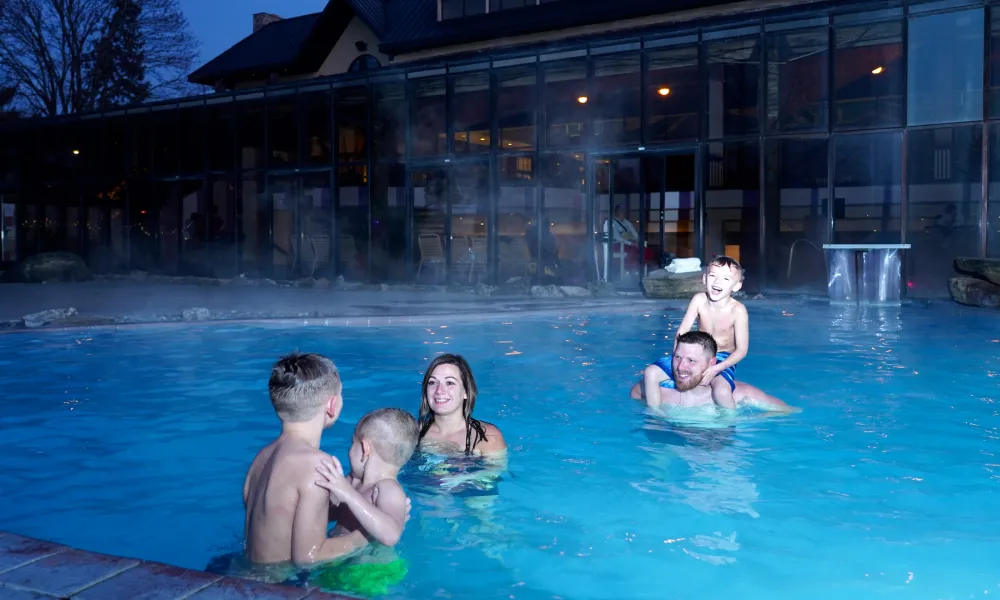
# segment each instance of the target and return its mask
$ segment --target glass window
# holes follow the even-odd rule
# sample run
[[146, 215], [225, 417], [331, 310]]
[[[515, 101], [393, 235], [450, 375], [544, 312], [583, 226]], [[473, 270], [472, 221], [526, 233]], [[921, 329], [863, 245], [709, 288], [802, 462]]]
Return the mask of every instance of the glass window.
[[1000, 7], [996, 6], [992, 6], [990, 10], [990, 22], [989, 87], [989, 116], [993, 118], [1000, 117]]
[[489, 0], [489, 8], [490, 12], [495, 12], [501, 10], [505, 10], [515, 8], [519, 8], [527, 6], [533, 6], [536, 4], [535, 0]]
[[488, 254], [488, 219], [490, 202], [489, 183], [489, 162], [476, 162], [451, 168], [449, 180], [449, 198], [451, 217], [450, 233], [451, 237], [451, 262], [452, 268], [451, 281], [467, 285], [483, 282], [488, 274], [487, 264]]
[[453, 153], [458, 154], [490, 152], [490, 84], [489, 71], [454, 76], [452, 80], [453, 90], [450, 100], [450, 117], [452, 121], [453, 141]]
[[948, 280], [954, 273], [954, 258], [960, 256], [981, 256], [980, 227], [982, 200], [982, 125], [977, 124], [908, 131], [907, 150], [907, 242], [913, 246], [906, 254], [907, 294], [924, 297], [948, 297]]
[[638, 52], [603, 56], [594, 59], [594, 73], [592, 85], [593, 105], [590, 113], [595, 144], [602, 146], [639, 145], [641, 141], [641, 83], [640, 78], [641, 56]]
[[839, 28], [835, 30], [836, 50], [834, 58], [834, 129], [854, 129], [898, 127], [903, 124], [903, 97], [905, 77], [902, 37], [903, 22], [890, 22]]
[[368, 94], [366, 86], [355, 86], [338, 89], [334, 91], [334, 113], [337, 141], [337, 155], [336, 159], [339, 163], [350, 162], [362, 162], [367, 161], [367, 148], [366, 144], [368, 119]]
[[373, 154], [376, 161], [400, 159], [404, 156], [406, 140], [406, 107], [405, 84], [400, 82], [380, 84], [373, 87], [374, 103], [372, 115]]
[[161, 112], [150, 113], [150, 118], [153, 125], [153, 163], [154, 171], [157, 176], [171, 176], [179, 173], [179, 140], [178, 131], [180, 126], [179, 113], [175, 111], [165, 111]]
[[372, 281], [383, 282], [391, 281], [398, 282], [409, 279], [406, 272], [407, 262], [406, 234], [407, 218], [407, 194], [405, 165], [398, 163], [376, 165], [373, 169], [371, 215], [371, 260], [370, 277]]
[[262, 168], [264, 164], [264, 141], [265, 121], [264, 104], [258, 101], [238, 104], [240, 117], [238, 137], [240, 153], [239, 165], [242, 169], [247, 170]]
[[413, 133], [411, 153], [415, 157], [438, 156], [446, 154], [446, 84], [443, 76], [411, 81], [412, 115]]
[[822, 246], [828, 239], [828, 140], [823, 138], [804, 139], [787, 138], [767, 140], [765, 157], [766, 187], [765, 210], [766, 218], [767, 288], [794, 291], [798, 293], [826, 293], [826, 263]]
[[267, 166], [272, 169], [298, 165], [298, 109], [296, 96], [288, 95], [270, 99], [267, 103], [269, 150], [267, 160]]
[[532, 150], [535, 146], [535, 134], [537, 85], [537, 70], [535, 64], [528, 67], [512, 68], [498, 71], [496, 76], [499, 89], [497, 96], [498, 143], [501, 150], [506, 151]]
[[546, 129], [546, 147], [551, 148], [578, 147], [584, 145], [586, 132], [585, 125], [589, 116], [587, 108], [589, 101], [586, 76], [586, 64], [582, 59], [548, 64], [543, 67], [545, 85], [544, 94]]
[[464, 5], [464, 16], [470, 16], [482, 14], [485, 14], [487, 2], [486, 0], [465, 0]]
[[439, 284], [447, 282], [447, 270], [449, 251], [449, 241], [447, 223], [449, 180], [450, 171], [446, 167], [433, 166], [411, 170], [411, 180], [413, 203], [413, 230], [415, 238], [415, 252], [416, 266], [415, 281]]
[[760, 154], [758, 141], [719, 143], [709, 143], [707, 149], [705, 197], [705, 243], [704, 262], [709, 262], [714, 256], [727, 255], [739, 261], [745, 270], [744, 291], [751, 292], [760, 290], [759, 230], [760, 218]]
[[717, 138], [759, 133], [760, 127], [758, 93], [760, 82], [760, 44], [757, 37], [705, 44], [708, 86], [707, 135], [711, 138]]
[[902, 179], [901, 134], [897, 132], [890, 133], [845, 135], [834, 137], [834, 198], [832, 207], [834, 224], [832, 243], [847, 244], [901, 243], [901, 193]]
[[956, 12], [933, 14], [911, 18], [908, 30], [908, 74], [907, 85], [909, 126], [977, 120], [983, 117], [984, 10], [980, 8]]
[[464, 17], [464, 8], [465, 0], [441, 0], [441, 19], [444, 20]]
[[330, 94], [326, 90], [302, 94], [299, 99], [301, 107], [302, 123], [301, 155], [303, 164], [312, 165], [327, 165], [331, 163], [333, 154], [331, 141], [332, 131], [332, 121], [330, 105]]
[[690, 140], [699, 138], [699, 117], [702, 94], [699, 78], [698, 47], [688, 47], [650, 51], [647, 56], [647, 90], [646, 141], [653, 142], [676, 140]]
[[240, 272], [249, 277], [262, 277], [270, 275], [268, 261], [272, 258], [271, 251], [270, 217], [265, 189], [264, 174], [259, 171], [243, 171], [242, 176], [241, 192], [237, 203], [238, 249], [240, 260]]
[[208, 110], [209, 136], [208, 142], [209, 152], [209, 171], [231, 171], [234, 167], [234, 148], [235, 138], [234, 105], [230, 104], [210, 106]]
[[987, 257], [1000, 258], [1000, 124], [990, 124], [989, 157], [989, 192], [986, 231], [987, 240]]
[[126, 118], [119, 117], [105, 120], [103, 174], [107, 177], [120, 180], [125, 171], [126, 144]]
[[767, 38], [768, 47], [767, 98], [767, 121], [769, 131], [783, 132], [826, 131], [828, 116], [828, 28], [813, 29], [769, 34]]
[[178, 111], [179, 139], [179, 172], [191, 175], [200, 174], [205, 171], [206, 149], [206, 109], [202, 106]]
[[529, 225], [527, 239], [528, 247], [532, 262], [529, 266], [529, 273], [539, 282], [559, 282], [564, 285], [587, 285], [593, 268], [592, 239], [592, 227], [588, 227], [585, 196], [585, 163], [582, 154], [568, 153], [554, 153], [541, 156], [541, 174], [543, 189], [542, 210], [540, 218]]
[[360, 281], [366, 279], [369, 259], [369, 193], [367, 165], [339, 166], [334, 178], [337, 188], [337, 247], [339, 259], [338, 273], [348, 280]]
[[538, 196], [534, 169], [536, 160], [531, 156], [512, 155], [498, 157], [497, 179], [499, 188], [497, 201], [498, 265], [498, 280], [503, 282], [515, 277], [526, 277], [530, 258], [526, 237], [529, 225], [537, 220], [538, 212]]

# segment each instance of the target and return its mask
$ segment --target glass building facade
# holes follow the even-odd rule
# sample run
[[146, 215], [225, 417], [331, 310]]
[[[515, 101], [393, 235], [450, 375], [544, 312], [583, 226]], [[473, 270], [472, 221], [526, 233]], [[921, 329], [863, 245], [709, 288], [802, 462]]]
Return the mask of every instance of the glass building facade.
[[6, 124], [0, 131], [0, 200], [3, 212], [2, 260], [8, 265], [40, 251], [67, 250], [81, 255], [95, 272], [148, 272], [224, 277], [241, 274], [279, 279], [342, 276], [349, 281], [470, 284], [534, 276], [555, 259], [565, 285], [621, 278], [613, 260], [605, 262], [600, 232], [619, 203], [653, 255], [735, 256], [747, 267], [746, 291], [826, 293], [823, 243], [908, 243], [903, 272], [907, 296], [945, 296], [955, 256], [1000, 256], [1000, 3], [945, 1], [892, 5], [884, 2], [702, 22], [447, 59], [148, 105], [104, 114]]

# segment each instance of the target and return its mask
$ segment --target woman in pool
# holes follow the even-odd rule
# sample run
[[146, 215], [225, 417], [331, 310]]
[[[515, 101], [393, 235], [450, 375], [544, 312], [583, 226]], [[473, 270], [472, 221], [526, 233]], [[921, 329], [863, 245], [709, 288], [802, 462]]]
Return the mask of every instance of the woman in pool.
[[422, 400], [419, 412], [420, 431], [419, 448], [431, 452], [451, 454], [462, 452], [467, 456], [475, 455], [484, 456], [504, 451], [507, 447], [503, 437], [497, 426], [477, 420], [472, 416], [477, 396], [477, 386], [470, 367], [465, 359], [459, 355], [443, 354], [433, 360], [426, 371], [422, 386]]

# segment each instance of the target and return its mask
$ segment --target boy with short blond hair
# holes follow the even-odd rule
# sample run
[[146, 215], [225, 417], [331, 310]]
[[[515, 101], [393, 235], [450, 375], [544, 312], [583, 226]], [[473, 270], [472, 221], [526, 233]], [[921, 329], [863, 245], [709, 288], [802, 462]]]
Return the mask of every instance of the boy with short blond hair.
[[[718, 256], [710, 262], [703, 277], [706, 290], [695, 295], [690, 302], [676, 333], [674, 347], [676, 352], [678, 338], [692, 329], [697, 320], [698, 330], [713, 336], [718, 348], [715, 364], [706, 371], [699, 384], [712, 386], [712, 399], [719, 407], [736, 408], [733, 393], [735, 389], [735, 367], [747, 354], [749, 343], [748, 313], [744, 305], [731, 295], [742, 288], [744, 271], [739, 262], [729, 256]], [[662, 386], [672, 390], [675, 384], [673, 374], [671, 356], [666, 356], [645, 368], [643, 382], [643, 390], [646, 398], [653, 398]]]
[[376, 541], [391, 548], [398, 542], [402, 534], [406, 518], [406, 496], [397, 479], [400, 469], [409, 461], [418, 443], [419, 429], [417, 421], [409, 412], [396, 408], [384, 408], [367, 413], [357, 424], [349, 453], [351, 472], [345, 475], [340, 462], [334, 457], [324, 460], [317, 470], [324, 477], [315, 483], [329, 492], [329, 500], [336, 507], [334, 517], [338, 523], [334, 533], [341, 536], [362, 536], [367, 542]]

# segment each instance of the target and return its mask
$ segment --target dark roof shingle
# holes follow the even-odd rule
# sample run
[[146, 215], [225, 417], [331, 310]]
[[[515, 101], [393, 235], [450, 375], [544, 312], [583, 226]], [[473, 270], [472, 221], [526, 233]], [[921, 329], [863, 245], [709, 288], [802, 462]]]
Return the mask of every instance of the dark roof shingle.
[[280, 69], [294, 62], [310, 35], [321, 13], [316, 13], [272, 22], [242, 40], [189, 75], [189, 81], [211, 85], [217, 79], [231, 74]]

